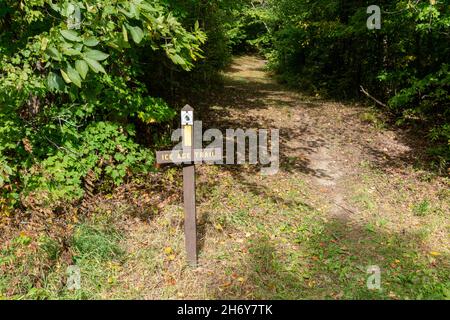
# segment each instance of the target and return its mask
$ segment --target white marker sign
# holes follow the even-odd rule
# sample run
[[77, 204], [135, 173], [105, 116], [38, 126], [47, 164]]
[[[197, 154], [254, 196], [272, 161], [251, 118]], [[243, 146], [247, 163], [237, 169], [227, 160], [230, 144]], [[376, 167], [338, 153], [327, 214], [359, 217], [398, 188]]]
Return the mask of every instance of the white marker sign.
[[193, 125], [193, 111], [182, 111], [181, 114], [181, 121], [183, 126], [188, 125]]

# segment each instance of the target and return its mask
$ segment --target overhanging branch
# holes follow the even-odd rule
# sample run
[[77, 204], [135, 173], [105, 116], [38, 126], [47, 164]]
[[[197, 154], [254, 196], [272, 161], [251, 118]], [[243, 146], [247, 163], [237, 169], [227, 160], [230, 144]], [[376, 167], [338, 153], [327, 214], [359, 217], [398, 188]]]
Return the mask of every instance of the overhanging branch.
[[361, 92], [365, 94], [366, 96], [370, 98], [377, 103], [382, 106], [386, 108], [388, 107], [387, 105], [371, 95], [364, 89], [362, 85], [360, 85]]

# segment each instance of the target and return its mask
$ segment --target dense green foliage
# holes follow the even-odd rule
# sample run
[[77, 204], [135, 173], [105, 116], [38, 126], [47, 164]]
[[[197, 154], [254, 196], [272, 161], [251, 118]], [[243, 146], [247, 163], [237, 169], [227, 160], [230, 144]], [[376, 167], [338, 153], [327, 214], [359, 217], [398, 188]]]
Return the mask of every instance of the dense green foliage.
[[232, 46], [234, 37], [230, 32], [236, 19], [235, 14], [245, 7], [249, 0], [213, 0], [209, 1], [187, 0], [164, 0], [167, 6], [184, 26], [188, 27], [197, 23], [207, 36], [207, 40], [202, 47], [202, 59], [198, 60], [194, 69], [188, 72], [174, 65], [161, 56], [147, 57], [147, 63], [143, 66], [146, 70], [147, 81], [151, 82], [152, 91], [162, 95], [167, 101], [178, 100], [190, 101], [187, 97], [193, 91], [200, 92], [220, 82], [217, 71], [222, 70], [230, 64], [232, 56]]
[[[360, 91], [361, 86], [374, 97], [401, 121], [410, 120], [432, 129], [429, 138], [436, 142], [437, 147], [432, 150], [443, 166], [450, 158], [450, 97], [448, 93], [450, 86], [450, 75], [449, 71], [450, 59], [450, 7], [447, 1], [440, 0], [420, 1], [377, 1], [307, 0], [279, 0], [270, 2], [267, 8], [273, 49], [270, 53], [274, 69], [289, 83], [308, 90], [343, 98], [354, 98], [362, 95]], [[368, 5], [377, 4], [381, 9], [381, 29], [369, 30], [366, 23], [370, 15], [367, 11]]]
[[[380, 30], [368, 30], [366, 25], [368, 1], [318, 0], [216, 0], [212, 1], [180, 0], [95, 1], [91, 0], [1, 0], [0, 5], [0, 181], [1, 188], [0, 211], [4, 213], [14, 206], [71, 201], [82, 197], [85, 177], [89, 172], [108, 185], [118, 185], [134, 171], [147, 171], [152, 167], [153, 156], [147, 140], [155, 143], [161, 136], [161, 125], [172, 119], [176, 113], [172, 105], [189, 91], [210, 85], [217, 71], [226, 67], [231, 58], [231, 53], [261, 52], [270, 59], [272, 67], [284, 81], [307, 90], [344, 98], [362, 97], [361, 87], [385, 104], [384, 109], [401, 121], [414, 121], [430, 128], [429, 138], [437, 143], [432, 153], [444, 164], [450, 159], [449, 65], [450, 49], [449, 44], [450, 9], [444, 0], [416, 1], [378, 1], [382, 10], [382, 26]], [[140, 130], [153, 126], [149, 139], [143, 137]]]
[[[434, 73], [437, 82], [445, 80], [450, 48], [448, 44], [449, 39], [450, 15], [449, 8], [442, 1], [432, 5], [424, 1], [417, 2], [405, 1], [380, 1], [382, 12], [382, 26], [380, 30], [367, 30], [366, 21], [369, 16], [366, 11], [370, 1], [284, 1], [277, 1], [274, 9], [280, 22], [279, 29], [275, 35], [275, 48], [277, 55], [278, 70], [284, 73], [299, 73], [314, 81], [310, 86], [330, 88], [344, 96], [352, 96], [359, 92], [359, 84], [374, 89], [376, 94], [383, 94], [385, 98], [393, 96], [405, 87], [418, 89], [420, 80], [434, 80], [425, 78]], [[400, 107], [408, 103], [421, 102], [413, 100], [422, 98], [415, 92], [405, 90], [392, 101], [392, 107]], [[446, 96], [436, 92], [427, 99], [436, 98], [440, 101]], [[422, 97], [426, 89], [421, 92]]]
[[48, 1], [42, 0], [16, 1], [10, 0], [0, 2], [0, 181], [3, 197], [0, 204], [4, 209], [18, 202], [51, 203], [81, 198], [83, 179], [89, 171], [93, 170], [96, 176], [117, 185], [133, 170], [149, 170], [153, 160], [151, 152], [135, 143], [135, 123], [158, 123], [171, 119], [176, 113], [161, 99], [148, 95], [149, 84], [141, 81], [145, 70], [141, 67], [147, 57], [164, 55], [173, 64], [187, 71], [192, 69], [196, 60], [202, 57], [201, 45], [205, 42], [206, 36], [195, 21], [188, 28], [183, 27], [163, 2], [138, 0], [132, 1]]
[[253, 0], [251, 1], [243, 2], [240, 6], [231, 12], [233, 19], [227, 26], [227, 37], [234, 53], [236, 54], [249, 53], [261, 53], [268, 52], [272, 47], [272, 33], [270, 27], [274, 22], [274, 16], [272, 11], [269, 6], [269, 3], [264, 0]]

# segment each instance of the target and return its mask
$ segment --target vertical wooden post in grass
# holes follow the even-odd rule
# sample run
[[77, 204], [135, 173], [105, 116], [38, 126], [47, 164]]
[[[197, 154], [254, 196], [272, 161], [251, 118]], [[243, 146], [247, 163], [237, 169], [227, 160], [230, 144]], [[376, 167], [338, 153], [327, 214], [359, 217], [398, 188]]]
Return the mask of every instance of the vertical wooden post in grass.
[[176, 149], [156, 152], [156, 159], [158, 164], [183, 164], [183, 196], [185, 216], [185, 241], [188, 265], [197, 266], [198, 261], [197, 242], [196, 213], [195, 170], [195, 163], [220, 161], [223, 157], [221, 148], [204, 148], [195, 149], [194, 136], [194, 109], [187, 104], [181, 111], [182, 141], [182, 150]]
[[181, 116], [181, 122], [183, 134], [183, 154], [191, 154], [191, 162], [183, 164], [183, 188], [184, 200], [185, 222], [184, 229], [185, 227], [185, 241], [187, 256], [187, 261], [189, 265], [196, 266], [198, 257], [197, 250], [197, 238], [196, 215], [195, 183], [194, 145], [194, 121], [193, 108], [187, 105], [182, 109]]

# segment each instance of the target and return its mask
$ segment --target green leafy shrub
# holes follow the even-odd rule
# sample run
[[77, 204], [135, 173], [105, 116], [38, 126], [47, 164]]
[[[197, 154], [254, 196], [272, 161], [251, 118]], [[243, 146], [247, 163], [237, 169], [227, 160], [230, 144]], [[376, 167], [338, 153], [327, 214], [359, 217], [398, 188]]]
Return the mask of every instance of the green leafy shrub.
[[163, 55], [155, 55], [149, 56], [145, 53], [147, 63], [141, 66], [147, 77], [141, 81], [151, 84], [151, 92], [162, 96], [169, 101], [180, 101], [192, 103], [193, 98], [221, 82], [219, 72], [228, 66], [232, 57], [231, 40], [228, 33], [230, 25], [235, 18], [233, 13], [249, 0], [212, 0], [208, 1], [188, 0], [165, 0], [168, 9], [172, 12], [186, 29], [190, 29], [196, 23], [205, 33], [208, 40], [201, 45], [202, 57], [196, 65], [195, 69], [188, 72], [179, 66], [171, 64]]
[[273, 19], [274, 15], [271, 7], [267, 1], [262, 0], [258, 1], [244, 1], [241, 6], [232, 11], [233, 20], [227, 24], [227, 30], [226, 34], [230, 42], [230, 46], [235, 54], [247, 53], [251, 53], [255, 52], [260, 53], [267, 54], [272, 45], [272, 33]]
[[87, 0], [80, 1], [70, 0], [53, 1], [35, 0], [14, 1], [6, 0], [0, 4], [0, 143], [0, 177], [2, 214], [6, 214], [7, 208], [26, 203], [24, 199], [40, 197], [44, 204], [74, 200], [83, 197], [83, 179], [92, 169], [98, 178], [109, 180], [116, 185], [121, 183], [129, 172], [150, 170], [153, 159], [151, 151], [137, 143], [136, 124], [155, 124], [170, 121], [176, 113], [164, 100], [150, 96], [148, 88], [153, 85], [142, 80], [145, 74], [142, 66], [149, 56], [166, 60], [186, 71], [190, 71], [202, 56], [201, 47], [207, 38], [194, 21], [188, 31], [162, 1], [135, 0], [131, 1]]

